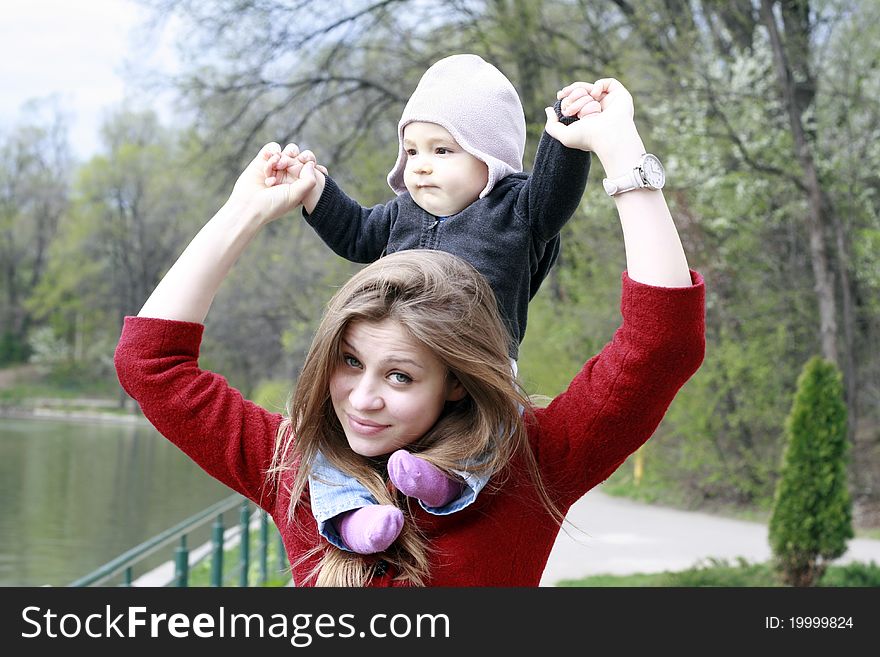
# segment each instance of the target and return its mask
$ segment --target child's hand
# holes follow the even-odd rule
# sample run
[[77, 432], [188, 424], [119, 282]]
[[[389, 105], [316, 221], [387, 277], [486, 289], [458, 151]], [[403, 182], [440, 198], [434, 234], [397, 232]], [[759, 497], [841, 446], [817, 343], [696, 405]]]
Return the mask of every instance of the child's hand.
[[[240, 212], [245, 209], [257, 214], [263, 223], [267, 223], [303, 204], [306, 197], [317, 185], [315, 164], [311, 161], [276, 172], [276, 180], [272, 186], [266, 186], [266, 171], [268, 162], [278, 159], [282, 151], [279, 144], [273, 142], [265, 145], [238, 178], [226, 204]], [[293, 144], [293, 149], [298, 150]]]
[[552, 108], [546, 108], [547, 120], [545, 128], [547, 132], [568, 147], [596, 152], [601, 157], [614, 149], [616, 144], [620, 138], [636, 133], [633, 118], [634, 109], [631, 95], [620, 82], [612, 78], [599, 79], [594, 83], [576, 82], [565, 87], [557, 93], [557, 97], [562, 99], [562, 110], [564, 115], [571, 116], [577, 115], [580, 120], [567, 125], [561, 124]]
[[279, 184], [286, 184], [297, 180], [302, 167], [308, 162], [315, 164], [315, 169], [325, 175], [329, 174], [325, 166], [319, 165], [313, 152], [309, 150], [301, 152], [296, 144], [288, 144], [284, 149], [277, 153], [273, 153], [265, 163], [264, 169], [265, 179], [265, 185], [269, 187]]
[[561, 101], [561, 113], [566, 117], [575, 117], [579, 119], [591, 114], [596, 113], [601, 111], [601, 104], [589, 94], [594, 84], [583, 82], [575, 82], [565, 87], [561, 90], [557, 92], [557, 99]]
[[267, 187], [271, 187], [282, 184], [292, 183], [300, 178], [300, 173], [307, 164], [313, 167], [316, 184], [303, 199], [302, 204], [306, 213], [311, 214], [315, 209], [322, 195], [328, 173], [326, 167], [317, 164], [314, 153], [310, 150], [300, 151], [296, 144], [289, 144], [283, 149], [272, 153], [265, 163], [264, 168], [264, 182]]

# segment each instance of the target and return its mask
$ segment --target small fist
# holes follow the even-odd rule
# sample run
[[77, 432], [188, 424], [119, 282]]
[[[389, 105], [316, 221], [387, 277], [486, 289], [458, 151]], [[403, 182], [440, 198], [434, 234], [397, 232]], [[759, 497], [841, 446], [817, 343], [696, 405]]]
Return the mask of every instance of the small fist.
[[564, 125], [568, 125], [578, 120], [578, 115], [570, 116], [565, 116], [562, 112], [562, 99], [558, 99], [555, 103], [553, 107], [555, 111], [558, 121]]
[[265, 185], [269, 187], [298, 178], [300, 170], [307, 162], [312, 162], [317, 170], [326, 175], [328, 170], [322, 165], [318, 165], [314, 154], [309, 150], [301, 152], [296, 144], [289, 144], [279, 152], [274, 152], [269, 155], [264, 165]]
[[599, 92], [598, 88], [593, 84], [581, 82], [577, 82], [565, 87], [557, 93], [557, 101], [554, 107], [559, 121], [565, 125], [569, 125], [574, 120], [583, 118], [589, 115], [601, 112], [602, 108], [598, 97], [594, 96], [594, 91]]

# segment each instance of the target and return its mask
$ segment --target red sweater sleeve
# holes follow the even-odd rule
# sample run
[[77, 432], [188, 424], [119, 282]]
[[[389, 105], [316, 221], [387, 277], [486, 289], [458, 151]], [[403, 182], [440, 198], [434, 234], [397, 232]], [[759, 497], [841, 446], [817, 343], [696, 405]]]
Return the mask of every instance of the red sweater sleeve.
[[204, 325], [186, 322], [126, 316], [114, 358], [118, 378], [125, 391], [138, 402], [144, 414], [157, 429], [213, 477], [267, 509], [272, 509], [275, 493], [264, 486], [266, 470], [270, 463], [281, 415], [271, 413], [247, 400], [220, 375], [198, 368], [198, 356]]
[[587, 362], [568, 387], [545, 408], [536, 410], [533, 442], [543, 478], [565, 509], [587, 491], [610, 476], [622, 462], [653, 434], [678, 391], [702, 363], [705, 346], [703, 278], [691, 271], [693, 286], [678, 288], [653, 287], [633, 281], [624, 272], [621, 308], [623, 323], [603, 350]]

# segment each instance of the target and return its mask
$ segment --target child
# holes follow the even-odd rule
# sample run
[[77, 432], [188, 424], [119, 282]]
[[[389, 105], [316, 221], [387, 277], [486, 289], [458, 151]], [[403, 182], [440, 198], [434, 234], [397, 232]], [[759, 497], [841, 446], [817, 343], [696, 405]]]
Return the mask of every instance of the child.
[[[528, 305], [559, 255], [561, 229], [575, 211], [585, 188], [590, 162], [589, 152], [567, 148], [546, 133], [542, 135], [531, 176], [521, 172], [526, 130], [523, 108], [515, 88], [499, 70], [476, 55], [462, 54], [441, 59], [426, 71], [405, 107], [398, 126], [399, 150], [397, 160], [386, 180], [398, 196], [386, 204], [366, 209], [344, 194], [330, 177], [317, 173], [318, 183], [303, 203], [304, 218], [336, 253], [354, 262], [368, 263], [394, 251], [417, 248], [442, 249], [466, 259], [489, 280], [511, 337], [510, 354], [514, 376], [519, 345], [525, 334]], [[394, 542], [401, 530], [404, 515], [395, 506], [379, 505], [357, 480], [336, 470], [320, 453], [309, 481], [312, 509], [323, 536], [338, 547], [363, 554], [381, 552]], [[472, 503], [489, 478], [468, 472], [467, 463], [454, 479], [421, 458], [401, 449], [388, 457], [388, 479], [405, 495], [417, 498], [426, 511], [439, 515], [452, 513]], [[266, 162], [267, 185], [274, 183], [274, 172], [315, 157], [289, 147]], [[357, 423], [343, 428], [347, 434], [380, 431], [378, 426]], [[579, 117], [599, 110], [598, 102], [580, 103]], [[359, 367], [357, 359], [345, 354], [345, 367]], [[393, 372], [405, 382], [413, 373]]]

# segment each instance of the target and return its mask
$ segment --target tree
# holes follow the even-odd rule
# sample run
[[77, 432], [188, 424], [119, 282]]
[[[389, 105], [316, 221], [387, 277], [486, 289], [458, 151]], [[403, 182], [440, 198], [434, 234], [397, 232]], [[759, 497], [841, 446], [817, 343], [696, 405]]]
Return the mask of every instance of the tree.
[[202, 163], [187, 152], [183, 136], [162, 127], [154, 114], [119, 110], [102, 125], [105, 153], [96, 155], [77, 169], [71, 206], [61, 219], [43, 279], [27, 303], [35, 317], [52, 326], [55, 336], [66, 342], [75, 365], [91, 374], [112, 372], [112, 347], [118, 337], [123, 315], [136, 313], [197, 226], [209, 215], [203, 184], [198, 179], [202, 173], [193, 162]]
[[[676, 153], [674, 178], [690, 189], [677, 195], [670, 186], [668, 194], [691, 259], [710, 283], [709, 341], [761, 342], [778, 348], [771, 352], [747, 347], [755, 357], [741, 363], [747, 373], [759, 373], [769, 360], [777, 365], [774, 377], [787, 380], [809, 353], [819, 351], [844, 369], [849, 439], [870, 454], [877, 420], [877, 275], [878, 218], [875, 175], [867, 173], [876, 160], [877, 104], [862, 102], [865, 93], [877, 93], [876, 39], [877, 3], [739, 0], [732, 2], [649, 2], [637, 7], [623, 0], [615, 2], [650, 55], [641, 76], [667, 78], [668, 99], [658, 102], [653, 140], [662, 139], [658, 151]], [[717, 443], [725, 434], [734, 438], [711, 452], [722, 467], [748, 463], [729, 448], [753, 455], [760, 476], [761, 457], [769, 414], [750, 413], [749, 406], [773, 407], [754, 388], [726, 378], [727, 369], [713, 354], [734, 354], [731, 344], [711, 350], [699, 376], [714, 376], [720, 385], [703, 388], [711, 397], [700, 400], [704, 409], [714, 408], [716, 415], [703, 425], [720, 424], [733, 430], [703, 432], [701, 441]], [[770, 339], [778, 329], [788, 334], [784, 340]], [[786, 401], [769, 387], [777, 407]], [[877, 488], [866, 481], [862, 489], [868, 495]], [[731, 480], [714, 474], [702, 481]], [[692, 227], [703, 233], [694, 245]], [[689, 406], [699, 414], [699, 401]]]
[[807, 362], [798, 380], [798, 387], [786, 426], [786, 446], [780, 479], [777, 486], [773, 511], [769, 526], [769, 537], [777, 568], [786, 584], [797, 586], [811, 586], [818, 582], [830, 561], [845, 553], [847, 540], [852, 538], [851, 501], [847, 486], [846, 465], [848, 449], [846, 426], [846, 408], [843, 398], [842, 376], [836, 365], [818, 356]]
[[67, 140], [65, 117], [52, 102], [33, 101], [24, 108], [31, 120], [15, 126], [6, 134], [0, 136], [0, 290], [0, 364], [26, 361], [29, 354], [27, 338], [34, 319], [27, 305], [28, 298], [44, 278], [50, 249], [61, 217], [68, 205], [68, 178], [71, 162]]
[[[819, 314], [819, 330], [823, 357], [844, 367], [847, 383], [847, 399], [855, 409], [856, 371], [853, 350], [853, 310], [849, 277], [848, 250], [841, 223], [827, 188], [827, 181], [821, 180], [817, 163], [817, 129], [809, 124], [817, 94], [816, 68], [814, 50], [817, 18], [814, 3], [804, 0], [761, 0], [760, 15], [768, 34], [782, 103], [789, 121], [794, 153], [801, 169], [799, 186], [807, 201], [807, 225]], [[838, 295], [834, 279], [832, 253], [836, 244], [838, 261], [837, 271], [843, 300], [841, 310], [844, 322], [844, 349], [841, 360], [838, 330]], [[774, 9], [779, 6], [779, 20]]]

